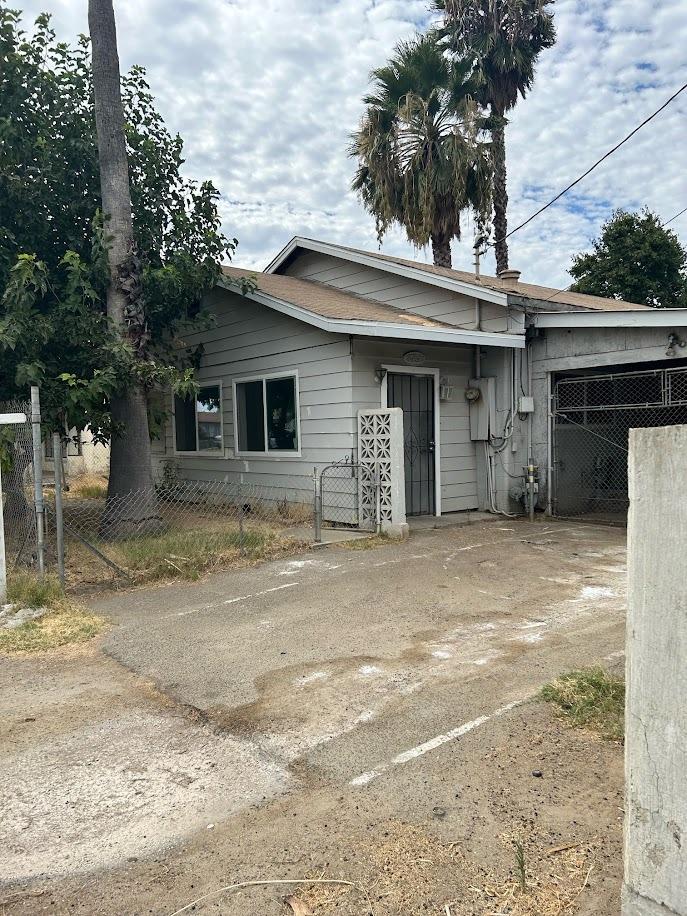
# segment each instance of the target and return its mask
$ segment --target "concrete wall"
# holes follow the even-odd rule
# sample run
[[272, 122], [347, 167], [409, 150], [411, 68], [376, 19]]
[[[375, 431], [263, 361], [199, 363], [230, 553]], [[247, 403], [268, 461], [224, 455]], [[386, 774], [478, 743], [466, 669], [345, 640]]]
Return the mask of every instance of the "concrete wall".
[[687, 601], [683, 574], [687, 547], [687, 425], [631, 431], [630, 438], [629, 594], [628, 599], [626, 683], [626, 793], [623, 916], [687, 916], [687, 649]]
[[[666, 355], [670, 328], [589, 328], [585, 329], [546, 329], [529, 346], [529, 357], [532, 361], [533, 395], [535, 399], [535, 414], [533, 420], [533, 444], [534, 458], [540, 469], [540, 505], [545, 507], [548, 493], [549, 381], [553, 374], [567, 370], [617, 366], [631, 363], [664, 362], [671, 358]], [[678, 348], [672, 358], [687, 357], [687, 351]], [[682, 337], [687, 336], [687, 329], [676, 327], [675, 331]]]

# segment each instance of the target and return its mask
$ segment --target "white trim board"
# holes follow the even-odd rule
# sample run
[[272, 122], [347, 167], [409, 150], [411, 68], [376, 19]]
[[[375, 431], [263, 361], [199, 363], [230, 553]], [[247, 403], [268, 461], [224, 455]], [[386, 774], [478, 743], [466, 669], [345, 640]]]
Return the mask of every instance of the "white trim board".
[[381, 383], [381, 408], [388, 408], [388, 392], [387, 377], [388, 373], [426, 376], [433, 377], [434, 401], [434, 453], [435, 475], [435, 517], [441, 517], [441, 459], [440, 436], [440, 382], [441, 370], [428, 367], [412, 367], [405, 365], [382, 364], [381, 368], [386, 371]]
[[507, 294], [476, 284], [432, 273], [410, 265], [387, 261], [364, 252], [353, 251], [343, 246], [302, 237], [295, 236], [288, 243], [265, 268], [265, 273], [275, 273], [279, 268], [297, 248], [313, 251], [415, 280], [507, 307], [508, 303]]
[[594, 328], [617, 327], [629, 328], [638, 327], [687, 327], [687, 308], [663, 309], [654, 309], [587, 311], [573, 312], [539, 313], [530, 316], [530, 325], [541, 328]]
[[[417, 327], [392, 322], [370, 321], [355, 319], [334, 319], [325, 317], [257, 290], [244, 294], [246, 298], [300, 321], [331, 333], [365, 337], [412, 340], [428, 342], [462, 344], [525, 349], [525, 336], [506, 333], [496, 333], [461, 329]], [[218, 285], [231, 292], [241, 295], [235, 286], [220, 279]]]

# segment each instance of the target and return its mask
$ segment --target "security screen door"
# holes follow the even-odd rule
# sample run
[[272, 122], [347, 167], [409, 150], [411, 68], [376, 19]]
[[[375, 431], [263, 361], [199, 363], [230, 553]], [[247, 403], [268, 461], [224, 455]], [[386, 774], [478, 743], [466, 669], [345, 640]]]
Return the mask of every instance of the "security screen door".
[[434, 421], [434, 376], [388, 372], [387, 377], [387, 406], [403, 409], [406, 515], [422, 515], [435, 514], [435, 460]]

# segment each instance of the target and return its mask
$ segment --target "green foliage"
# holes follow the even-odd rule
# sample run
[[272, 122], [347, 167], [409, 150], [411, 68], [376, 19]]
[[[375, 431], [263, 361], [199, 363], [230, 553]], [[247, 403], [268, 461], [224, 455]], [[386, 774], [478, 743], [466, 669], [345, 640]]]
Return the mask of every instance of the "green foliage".
[[542, 50], [552, 47], [557, 37], [552, 15], [547, 8], [553, 4], [553, 0], [434, 0], [434, 7], [445, 14], [446, 27], [443, 33], [450, 47], [461, 57], [471, 57], [475, 63], [476, 97], [480, 103], [491, 107], [492, 115], [501, 117], [517, 103], [519, 97], [524, 97], [533, 84], [536, 62]]
[[41, 385], [43, 408], [49, 430], [90, 425], [98, 439], [112, 434], [108, 399], [136, 379], [151, 388], [170, 384], [182, 393], [192, 390], [197, 353], [184, 345], [184, 334], [210, 322], [201, 305], [204, 294], [217, 282], [220, 261], [230, 258], [237, 243], [221, 233], [217, 191], [210, 182], [196, 183], [182, 176], [182, 138], [170, 134], [157, 110], [142, 68], [134, 67], [122, 80], [135, 236], [142, 269], [143, 333], [135, 343], [123, 343], [110, 327], [105, 311], [107, 227], [99, 214], [100, 188], [88, 38], [81, 36], [74, 48], [57, 40], [46, 13], [37, 18], [31, 36], [21, 29], [19, 12], [0, 6], [0, 58], [3, 68], [0, 83], [0, 400], [26, 396], [29, 384]]
[[604, 738], [615, 740], [622, 739], [624, 732], [624, 708], [625, 688], [623, 679], [610, 674], [599, 667], [593, 667], [570, 672], [561, 676], [543, 688], [541, 692], [542, 699], [559, 707], [562, 713], [574, 726], [587, 728], [596, 731]]
[[687, 254], [675, 233], [663, 227], [658, 217], [647, 209], [637, 213], [630, 213], [618, 209], [604, 225], [600, 237], [594, 241], [592, 251], [574, 256], [570, 273], [576, 281], [570, 288], [578, 292], [637, 303], [659, 308], [687, 307]]
[[47, 575], [41, 578], [27, 571], [17, 570], [10, 575], [8, 583], [8, 601], [13, 604], [17, 604], [23, 608], [31, 608], [54, 607], [65, 597], [57, 577]]
[[364, 100], [366, 108], [359, 130], [354, 134], [350, 151], [359, 163], [353, 184], [366, 208], [375, 216], [379, 240], [394, 222], [405, 227], [408, 240], [423, 247], [434, 237], [449, 240], [460, 237], [460, 213], [471, 208], [479, 221], [484, 221], [490, 207], [490, 169], [489, 148], [482, 135], [482, 123], [471, 100], [474, 88], [470, 80], [471, 64], [450, 62], [440, 49], [435, 33], [399, 45], [387, 64], [373, 72], [374, 90]]

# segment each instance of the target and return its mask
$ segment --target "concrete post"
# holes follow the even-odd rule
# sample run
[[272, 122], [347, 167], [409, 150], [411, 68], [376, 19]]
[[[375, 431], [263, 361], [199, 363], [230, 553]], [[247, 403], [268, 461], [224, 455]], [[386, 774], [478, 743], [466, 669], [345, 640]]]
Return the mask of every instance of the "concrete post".
[[629, 477], [630, 509], [628, 539], [629, 578], [627, 636], [626, 750], [625, 755], [626, 793], [623, 916], [687, 916], [687, 590], [684, 577], [687, 542], [687, 426], [631, 430], [630, 436]]

